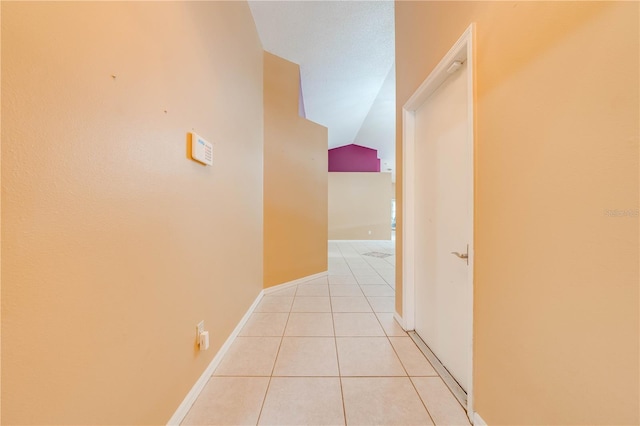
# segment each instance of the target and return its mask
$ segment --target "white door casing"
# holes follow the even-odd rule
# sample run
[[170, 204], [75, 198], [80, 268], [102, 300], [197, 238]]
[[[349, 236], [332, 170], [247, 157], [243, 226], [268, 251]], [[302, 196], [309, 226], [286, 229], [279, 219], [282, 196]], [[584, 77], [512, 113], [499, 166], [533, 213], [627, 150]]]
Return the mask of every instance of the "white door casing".
[[[467, 410], [470, 416], [473, 412], [473, 268], [474, 138], [473, 77], [474, 73], [473, 46], [474, 25], [472, 23], [403, 107], [403, 278], [403, 319], [407, 330], [416, 330], [467, 392]], [[468, 254], [468, 264], [450, 253], [454, 251]], [[462, 64], [457, 71], [452, 71], [451, 66], [455, 61]]]

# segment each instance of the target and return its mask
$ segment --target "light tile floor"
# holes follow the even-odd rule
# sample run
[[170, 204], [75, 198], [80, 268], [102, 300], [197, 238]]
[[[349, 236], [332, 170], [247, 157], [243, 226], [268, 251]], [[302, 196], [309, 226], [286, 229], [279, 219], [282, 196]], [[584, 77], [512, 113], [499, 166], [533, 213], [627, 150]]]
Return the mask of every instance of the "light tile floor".
[[[469, 425], [465, 412], [427, 360], [394, 319], [395, 258], [393, 241], [331, 241], [329, 245], [329, 273], [327, 277], [314, 280], [265, 296], [240, 333], [184, 420], [184, 425]], [[383, 258], [364, 255], [372, 252], [393, 254]]]

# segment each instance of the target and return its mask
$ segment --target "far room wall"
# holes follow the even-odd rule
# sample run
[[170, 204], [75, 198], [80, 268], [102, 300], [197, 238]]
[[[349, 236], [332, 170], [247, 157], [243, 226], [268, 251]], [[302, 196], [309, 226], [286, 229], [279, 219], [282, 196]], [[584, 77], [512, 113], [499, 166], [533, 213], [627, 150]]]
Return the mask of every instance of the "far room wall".
[[329, 172], [328, 187], [329, 198], [328, 202], [329, 216], [328, 222], [329, 230], [328, 235], [330, 240], [391, 240], [391, 210], [392, 190], [391, 173], [359, 172]]

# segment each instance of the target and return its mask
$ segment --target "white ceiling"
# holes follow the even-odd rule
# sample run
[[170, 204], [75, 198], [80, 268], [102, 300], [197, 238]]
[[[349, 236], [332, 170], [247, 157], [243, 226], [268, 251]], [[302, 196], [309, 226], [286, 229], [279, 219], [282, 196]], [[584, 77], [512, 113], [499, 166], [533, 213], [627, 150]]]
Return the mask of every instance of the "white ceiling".
[[381, 171], [395, 171], [395, 91], [394, 42], [394, 3], [390, 1], [250, 1], [249, 3], [264, 49], [300, 65], [302, 88], [307, 118], [327, 127], [329, 136], [328, 148], [355, 143], [378, 150], [381, 161]]

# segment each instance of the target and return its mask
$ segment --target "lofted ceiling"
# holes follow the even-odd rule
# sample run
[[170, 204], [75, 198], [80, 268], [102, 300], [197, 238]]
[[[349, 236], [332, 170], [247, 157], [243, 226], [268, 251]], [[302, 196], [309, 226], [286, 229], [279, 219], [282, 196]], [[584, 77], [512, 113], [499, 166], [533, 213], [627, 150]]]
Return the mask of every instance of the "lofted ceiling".
[[307, 118], [328, 128], [328, 149], [353, 143], [378, 150], [382, 171], [390, 171], [395, 177], [395, 97], [394, 36], [394, 3], [390, 1], [250, 1], [249, 3], [263, 47], [267, 51], [300, 65], [302, 91]]

